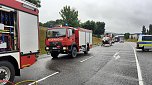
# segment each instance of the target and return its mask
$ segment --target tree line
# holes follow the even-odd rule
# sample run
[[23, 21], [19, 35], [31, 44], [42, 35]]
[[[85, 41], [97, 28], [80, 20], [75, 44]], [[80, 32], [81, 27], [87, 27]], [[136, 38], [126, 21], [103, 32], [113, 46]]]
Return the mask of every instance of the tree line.
[[150, 23], [149, 28], [146, 28], [144, 25], [142, 28], [142, 34], [148, 35], [152, 35], [152, 23], [151, 25]]
[[[80, 27], [91, 30], [94, 32], [92, 33], [98, 36], [102, 35], [103, 33], [104, 35], [105, 29], [105, 23], [104, 22], [96, 21], [98, 22], [91, 20], [89, 20], [83, 23], [81, 21], [81, 24], [80, 22], [78, 26], [71, 26], [73, 27], [77, 27], [75, 28]], [[49, 28], [54, 27], [59, 25], [68, 26], [70, 25], [66, 25], [62, 19], [58, 19], [54, 21], [53, 20], [49, 21], [45, 22], [47, 23], [41, 23], [40, 21], [39, 25], [43, 27], [48, 27]]]
[[[152, 23], [151, 25], [150, 23], [149, 28], [146, 28], [143, 24], [142, 29], [141, 33], [145, 35], [152, 35]], [[129, 39], [130, 33], [125, 33], [124, 36], [125, 39]]]

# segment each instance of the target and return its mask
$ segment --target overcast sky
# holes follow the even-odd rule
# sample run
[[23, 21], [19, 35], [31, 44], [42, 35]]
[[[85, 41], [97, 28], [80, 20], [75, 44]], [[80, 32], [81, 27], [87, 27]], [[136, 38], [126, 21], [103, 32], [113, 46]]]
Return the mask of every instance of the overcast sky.
[[80, 22], [84, 22], [88, 20], [101, 21], [106, 23], [106, 28], [105, 26], [106, 31], [114, 32], [118, 33], [122, 33], [129, 32], [134, 33], [141, 32], [142, 26], [144, 25], [148, 28], [150, 23], [151, 25], [152, 23], [152, 0], [41, 0], [41, 4], [42, 6], [40, 9], [40, 22], [45, 22], [51, 20], [61, 19], [60, 15], [59, 14], [60, 10], [66, 5], [68, 5], [77, 10], [78, 10], [79, 14], [79, 16], [78, 18], [82, 21]]

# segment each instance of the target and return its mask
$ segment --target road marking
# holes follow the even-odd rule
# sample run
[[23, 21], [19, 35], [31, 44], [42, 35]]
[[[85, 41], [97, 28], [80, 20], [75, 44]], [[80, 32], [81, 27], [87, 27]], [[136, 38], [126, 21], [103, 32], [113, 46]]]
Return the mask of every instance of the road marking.
[[81, 61], [80, 60], [81, 63], [86, 61], [94, 57], [95, 56], [92, 56], [88, 58]]
[[135, 49], [132, 45], [128, 44], [133, 48], [135, 57], [137, 67], [138, 77], [139, 85], [144, 85], [144, 82], [143, 81], [141, 69], [139, 63], [137, 56], [137, 54]]
[[40, 82], [46, 79], [59, 73], [60, 72], [56, 72], [52, 74], [45, 77], [34, 82], [27, 85], [32, 85], [36, 83]]
[[115, 60], [119, 59], [120, 57], [118, 54], [115, 58]]
[[119, 54], [119, 51], [117, 52], [112, 56], [115, 57]]
[[120, 51], [119, 51], [117, 52], [112, 56], [116, 59], [114, 60], [116, 60], [120, 58], [120, 54], [119, 56]]

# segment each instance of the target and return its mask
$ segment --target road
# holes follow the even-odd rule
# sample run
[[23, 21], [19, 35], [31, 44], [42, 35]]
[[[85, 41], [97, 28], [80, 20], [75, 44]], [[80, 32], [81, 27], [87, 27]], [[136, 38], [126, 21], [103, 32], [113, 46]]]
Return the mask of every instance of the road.
[[[83, 53], [79, 53], [77, 58], [70, 58], [66, 55], [59, 55], [59, 59], [54, 59], [49, 55], [41, 55], [38, 59], [36, 63], [30, 67], [21, 70], [21, 76], [15, 78], [15, 82], [18, 82], [26, 80], [35, 80], [38, 84], [39, 85], [142, 85], [142, 83], [145, 85], [152, 85], [152, 70], [152, 52], [141, 52], [139, 49], [136, 53], [136, 51], [134, 51], [133, 47], [135, 47], [135, 43], [115, 43], [113, 46], [109, 47], [103, 47], [99, 46], [92, 48], [88, 55], [84, 55]], [[31, 84], [28, 85], [32, 85], [32, 82]]]

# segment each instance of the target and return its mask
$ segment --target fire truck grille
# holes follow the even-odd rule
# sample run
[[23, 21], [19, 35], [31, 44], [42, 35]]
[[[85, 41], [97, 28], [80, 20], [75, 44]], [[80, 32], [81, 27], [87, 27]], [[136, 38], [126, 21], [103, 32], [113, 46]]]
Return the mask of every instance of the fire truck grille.
[[53, 47], [58, 46], [62, 46], [62, 43], [60, 42], [50, 42], [50, 46]]

